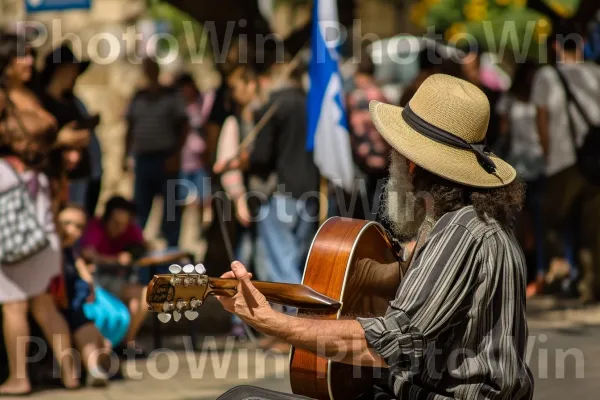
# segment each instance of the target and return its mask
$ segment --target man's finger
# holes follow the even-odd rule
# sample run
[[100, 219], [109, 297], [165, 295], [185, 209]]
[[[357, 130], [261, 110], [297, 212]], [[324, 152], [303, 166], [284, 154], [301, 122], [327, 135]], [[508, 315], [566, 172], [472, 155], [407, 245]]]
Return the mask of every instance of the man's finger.
[[225, 164], [224, 162], [219, 162], [215, 164], [213, 168], [213, 172], [216, 174], [220, 174], [223, 171]]
[[236, 277], [233, 271], [229, 271], [225, 273], [220, 277], [223, 279], [235, 279]]
[[251, 278], [251, 276], [244, 265], [238, 261], [236, 261], [231, 264], [232, 273], [233, 272], [236, 279], [243, 281], [249, 281]]
[[[219, 278], [224, 279], [237, 279], [233, 271], [229, 271], [225, 273]], [[252, 273], [248, 273], [248, 274], [251, 280], [253, 276], [253, 274]]]

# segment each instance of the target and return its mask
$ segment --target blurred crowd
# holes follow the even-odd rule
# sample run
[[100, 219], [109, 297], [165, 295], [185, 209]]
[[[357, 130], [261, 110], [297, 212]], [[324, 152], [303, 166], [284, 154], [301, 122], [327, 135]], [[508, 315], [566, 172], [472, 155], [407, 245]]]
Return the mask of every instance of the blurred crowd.
[[[73, 92], [78, 79], [91, 64], [78, 60], [68, 46], [60, 46], [47, 56], [40, 72], [34, 68], [35, 51], [20, 37], [7, 33], [0, 37], [0, 275], [3, 341], [9, 369], [0, 393], [29, 393], [33, 387], [24, 360], [28, 349], [17, 340], [39, 329], [55, 354], [61, 369], [61, 385], [72, 390], [83, 384], [68, 352], [78, 350], [90, 385], [106, 385], [109, 381], [104, 357], [111, 350], [145, 352], [135, 340], [146, 316], [145, 293], [150, 277], [132, 266], [150, 250], [143, 234], [156, 196], [164, 197], [161, 230], [169, 248], [178, 248], [184, 208], [195, 207], [200, 218], [196, 224], [208, 245], [202, 261], [224, 272], [233, 259], [250, 266], [258, 279], [299, 284], [310, 245], [323, 217], [337, 215], [386, 222], [378, 207], [388, 173], [390, 150], [370, 120], [369, 102], [375, 100], [393, 104], [376, 78], [376, 66], [364, 50], [351, 78], [345, 104], [357, 179], [355, 188], [361, 200], [331, 184], [323, 184], [311, 153], [306, 150], [307, 123], [305, 71], [294, 58], [256, 64], [239, 41], [232, 44], [226, 61], [218, 66], [222, 84], [214, 90], [202, 93], [191, 74], [183, 73], [170, 85], [160, 83], [160, 66], [148, 57], [141, 66], [146, 84], [134, 94], [126, 111], [127, 132], [123, 167], [135, 177], [132, 200], [116, 195], [101, 207], [97, 206], [102, 180], [102, 151], [95, 131], [102, 119], [91, 114]], [[600, 298], [600, 186], [581, 169], [580, 156], [600, 122], [600, 66], [583, 61], [583, 40], [550, 40], [549, 45], [554, 51], [553, 62], [543, 66], [530, 61], [517, 64], [510, 89], [504, 93], [482, 83], [479, 51], [462, 53], [460, 60], [442, 57], [435, 46], [421, 49], [419, 74], [404, 90], [399, 102], [404, 107], [425, 78], [439, 72], [462, 78], [482, 88], [492, 107], [487, 146], [512, 164], [527, 185], [527, 202], [514, 227], [528, 261], [528, 296], [547, 294], [577, 298], [585, 304]], [[330, 197], [326, 215], [318, 196], [305, 195], [323, 191]], [[239, 320], [232, 319], [232, 334], [242, 337], [246, 332]]]

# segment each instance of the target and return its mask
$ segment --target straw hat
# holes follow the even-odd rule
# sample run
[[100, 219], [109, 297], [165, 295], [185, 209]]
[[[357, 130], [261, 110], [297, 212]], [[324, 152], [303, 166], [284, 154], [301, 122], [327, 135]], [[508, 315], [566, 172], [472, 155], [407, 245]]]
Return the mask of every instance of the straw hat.
[[371, 102], [370, 109], [375, 126], [387, 142], [402, 155], [428, 171], [449, 180], [472, 187], [485, 188], [494, 188], [509, 185], [516, 177], [516, 171], [507, 163], [489, 152], [485, 144], [486, 134], [490, 117], [490, 106], [487, 98], [483, 92], [471, 83], [444, 74], [435, 74], [425, 80], [405, 109], [375, 101]]

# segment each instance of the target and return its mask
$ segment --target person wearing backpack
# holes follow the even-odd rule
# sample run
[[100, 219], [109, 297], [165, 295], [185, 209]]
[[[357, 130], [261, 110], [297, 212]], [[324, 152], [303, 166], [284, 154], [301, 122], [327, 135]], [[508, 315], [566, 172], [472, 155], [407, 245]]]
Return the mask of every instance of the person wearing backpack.
[[544, 193], [545, 177], [545, 162], [537, 128], [536, 107], [531, 101], [531, 92], [533, 79], [537, 71], [538, 65], [532, 61], [518, 65], [510, 90], [501, 96], [496, 105], [496, 111], [500, 121], [498, 146], [506, 152], [505, 158], [516, 170], [520, 178], [526, 185], [526, 197], [523, 216], [519, 221], [517, 230], [519, 239], [526, 255], [530, 256], [528, 260], [528, 279], [527, 296], [529, 297], [539, 293], [542, 289], [547, 265], [543, 243], [543, 217], [541, 207]]
[[[600, 178], [600, 134], [597, 128], [600, 124], [600, 66], [583, 61], [584, 38], [565, 27], [560, 27], [549, 39], [548, 45], [555, 51], [557, 65], [548, 65], [541, 68], [534, 79], [532, 91], [532, 101], [537, 107], [537, 126], [545, 158], [547, 179], [544, 200], [544, 222], [546, 226], [547, 249], [556, 253], [547, 256], [565, 257], [563, 236], [572, 227], [578, 247], [587, 250], [590, 257], [581, 257], [583, 272], [579, 286], [580, 298], [585, 303], [600, 299]], [[572, 266], [577, 262], [569, 259]]]

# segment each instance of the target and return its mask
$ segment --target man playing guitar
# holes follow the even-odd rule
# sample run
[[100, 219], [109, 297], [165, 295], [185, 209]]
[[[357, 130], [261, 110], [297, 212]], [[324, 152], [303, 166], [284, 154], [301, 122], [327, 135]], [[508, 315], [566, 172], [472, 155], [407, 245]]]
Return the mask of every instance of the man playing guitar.
[[[343, 363], [384, 368], [389, 374], [369, 393], [356, 393], [357, 397], [374, 399], [531, 399], [533, 395], [533, 379], [524, 359], [528, 331], [525, 313], [525, 261], [511, 229], [515, 215], [522, 205], [524, 190], [512, 167], [488, 151], [485, 141], [491, 108], [484, 93], [470, 83], [445, 75], [434, 75], [425, 81], [405, 109], [373, 101], [370, 108], [377, 129], [393, 149], [389, 183], [386, 188], [386, 214], [397, 238], [411, 241], [430, 218], [432, 222], [426, 239], [417, 243], [412, 263], [385, 315], [380, 317], [339, 320], [328, 320], [294, 317], [275, 311], [250, 281], [251, 276], [240, 262], [232, 263], [232, 270], [222, 277], [239, 279], [238, 295], [218, 298], [225, 308], [262, 333], [279, 338], [294, 346]], [[241, 386], [225, 394], [221, 399], [289, 399], [306, 398]], [[418, 199], [411, 210], [409, 198]]]

